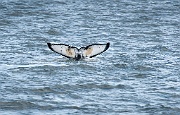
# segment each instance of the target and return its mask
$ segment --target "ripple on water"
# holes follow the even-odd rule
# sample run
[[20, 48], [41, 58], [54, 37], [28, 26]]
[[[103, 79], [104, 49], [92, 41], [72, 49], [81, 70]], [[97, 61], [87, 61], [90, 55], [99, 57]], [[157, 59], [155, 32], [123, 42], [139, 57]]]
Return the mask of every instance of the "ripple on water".
[[32, 102], [22, 101], [18, 100], [16, 101], [4, 102], [0, 102], [0, 109], [9, 110], [21, 110], [29, 108], [33, 109], [34, 108], [35, 109], [39, 107], [39, 106], [35, 104]]

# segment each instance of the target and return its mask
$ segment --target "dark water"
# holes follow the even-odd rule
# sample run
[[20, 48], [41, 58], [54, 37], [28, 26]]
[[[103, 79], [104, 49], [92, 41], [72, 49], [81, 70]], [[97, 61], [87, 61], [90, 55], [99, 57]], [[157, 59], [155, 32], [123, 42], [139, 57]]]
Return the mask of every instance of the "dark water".
[[[180, 12], [180, 0], [112, 0], [1, 0], [0, 3], [0, 89], [0, 114], [3, 115], [31, 115], [54, 115], [69, 114], [78, 115], [82, 114], [123, 115], [180, 115]], [[89, 60], [77, 61], [69, 60], [50, 51], [46, 44], [48, 42], [65, 43], [79, 47], [88, 45], [92, 43], [102, 43], [111, 42], [110, 49], [101, 55]]]

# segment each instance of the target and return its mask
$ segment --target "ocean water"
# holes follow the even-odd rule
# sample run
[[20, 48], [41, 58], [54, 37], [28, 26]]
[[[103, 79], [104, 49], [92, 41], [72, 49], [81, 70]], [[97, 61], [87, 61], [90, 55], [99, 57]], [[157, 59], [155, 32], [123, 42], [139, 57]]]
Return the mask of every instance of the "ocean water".
[[[180, 115], [180, 0], [81, 0], [0, 0], [0, 84], [0, 115], [61, 115], [65, 114], [76, 115], [84, 114], [101, 115]], [[89, 45], [93, 43], [105, 43], [110, 42], [110, 48], [102, 54], [94, 58], [80, 61], [76, 61], [70, 60], [51, 51], [47, 46], [47, 42], [63, 43], [78, 47]]]

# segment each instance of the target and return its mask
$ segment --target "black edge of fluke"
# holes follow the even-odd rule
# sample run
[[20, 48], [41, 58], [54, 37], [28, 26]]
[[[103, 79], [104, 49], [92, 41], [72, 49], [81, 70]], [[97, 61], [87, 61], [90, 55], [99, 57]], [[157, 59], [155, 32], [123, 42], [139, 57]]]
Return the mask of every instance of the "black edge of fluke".
[[50, 50], [51, 49], [53, 51], [54, 51], [51, 46], [53, 45], [51, 43], [47, 43], [47, 44]]
[[103, 50], [105, 51], [110, 47], [110, 43], [108, 42], [106, 45], [105, 49]]
[[51, 43], [47, 43], [48, 47], [52, 46], [51, 45]]

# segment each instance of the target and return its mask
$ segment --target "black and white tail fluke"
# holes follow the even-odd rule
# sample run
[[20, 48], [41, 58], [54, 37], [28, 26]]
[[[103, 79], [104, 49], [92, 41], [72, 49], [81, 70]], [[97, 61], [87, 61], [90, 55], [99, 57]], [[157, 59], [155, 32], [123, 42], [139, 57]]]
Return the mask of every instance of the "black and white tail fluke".
[[87, 57], [90, 58], [94, 57], [102, 53], [108, 49], [110, 45], [110, 43], [104, 44], [93, 44], [86, 47], [82, 47], [79, 49], [75, 47], [70, 46], [65, 44], [57, 44], [47, 43], [48, 47], [53, 51], [64, 56], [68, 58], [71, 58], [77, 60], [82, 59]]
[[[110, 45], [110, 43], [106, 43], [108, 44], [93, 44], [86, 47], [85, 47], [83, 51], [83, 55], [84, 57], [88, 57], [91, 58], [96, 56], [102, 53], [108, 49]], [[83, 48], [79, 48], [82, 49], [83, 49]]]
[[68, 45], [64, 44], [55, 44], [47, 43], [49, 48], [53, 51], [62, 55], [69, 58], [75, 58], [76, 53], [78, 49], [76, 47], [72, 47]]

